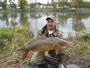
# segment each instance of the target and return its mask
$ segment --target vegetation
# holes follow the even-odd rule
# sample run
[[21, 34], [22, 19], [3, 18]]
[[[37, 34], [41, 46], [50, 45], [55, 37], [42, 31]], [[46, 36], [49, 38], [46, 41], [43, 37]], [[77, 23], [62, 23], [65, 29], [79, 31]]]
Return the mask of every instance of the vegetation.
[[22, 10], [26, 8], [25, 7], [29, 6], [28, 5], [28, 4], [27, 0], [19, 0], [19, 5]]
[[[3, 58], [4, 58], [3, 62], [4, 60], [5, 62], [5, 57], [12, 55], [10, 56], [13, 56], [13, 53], [19, 48], [23, 47], [27, 41], [30, 41], [33, 37], [33, 33], [31, 32], [29, 33], [27, 28], [25, 27], [16, 27], [18, 28], [14, 27], [16, 28], [0, 28], [0, 58]], [[9, 52], [8, 53], [8, 51], [9, 51]], [[0, 60], [1, 60], [2, 59], [0, 59]]]
[[30, 8], [36, 8], [38, 4], [39, 6], [40, 4], [40, 3], [30, 3]]
[[85, 33], [82, 37], [84, 40], [90, 40], [90, 34]]
[[[68, 0], [58, 0], [58, 2], [54, 1], [56, 0], [51, 0], [51, 2], [50, 4], [48, 0], [47, 4], [43, 4], [38, 2], [30, 3], [29, 5], [27, 0], [19, 0], [19, 4], [18, 4], [20, 8], [19, 10], [22, 9], [20, 10], [27, 9], [27, 7], [33, 8], [37, 8], [35, 7], [40, 8], [41, 5], [44, 6], [48, 7], [47, 8], [51, 6], [51, 7], [55, 8], [54, 9], [58, 7], [59, 9], [62, 8], [88, 8], [89, 10], [90, 6], [90, 2], [86, 2], [83, 0], [71, 0], [69, 3]], [[17, 6], [14, 2], [14, 0], [9, 0], [10, 4], [8, 6], [7, 1], [8, 0], [4, 0], [4, 2], [0, 2], [0, 7], [1, 5], [2, 9], [6, 10], [8, 8], [12, 8], [16, 9], [17, 7]], [[29, 10], [30, 10], [30, 9], [29, 8]]]
[[[16, 27], [18, 28], [15, 27], [13, 28], [0, 28], [0, 60], [4, 61], [2, 62], [6, 61], [5, 57], [11, 57], [16, 56], [14, 57], [20, 58], [21, 57], [20, 54], [17, 54], [16, 50], [24, 46], [26, 42], [30, 41], [33, 37], [33, 33], [32, 32], [28, 32], [28, 29], [25, 27]], [[78, 55], [76, 54], [83, 55], [84, 54], [87, 58], [87, 60], [90, 56], [90, 51], [89, 47], [90, 49], [89, 43], [90, 45], [90, 34], [84, 33], [84, 35], [83, 36], [78, 38], [74, 38], [72, 37], [73, 40], [68, 39], [70, 38], [67, 39], [73, 43], [69, 45], [71, 46], [67, 48], [69, 49], [66, 50], [66, 55], [71, 58], [73, 55]], [[20, 59], [21, 62], [19, 63], [23, 64], [28, 62], [30, 60], [21, 61]], [[86, 39], [88, 40], [83, 40]]]
[[84, 2], [79, 6], [82, 8], [90, 8], [90, 2]]
[[72, 0], [72, 4], [73, 6], [78, 8], [83, 2], [83, 0], [79, 0], [75, 1], [77, 0]]
[[56, 8], [56, 2], [55, 4], [54, 0], [52, 0], [52, 4], [53, 8]]
[[[65, 58], [65, 63], [68, 64], [78, 64], [80, 67], [89, 68], [90, 63], [89, 65], [90, 57], [90, 37], [89, 36], [90, 34], [85, 33], [80, 37], [69, 37], [68, 39], [69, 43], [69, 47], [68, 47], [65, 52], [65, 56], [64, 60]], [[88, 60], [88, 61], [87, 62], [87, 60]], [[83, 64], [85, 65], [82, 65]]]
[[[88, 68], [89, 68], [90, 63], [89, 65], [90, 57], [90, 40], [86, 41], [84, 40], [80, 40], [83, 38], [79, 38], [79, 40], [74, 40], [72, 44], [73, 45], [70, 45], [69, 49], [68, 47], [65, 53], [65, 63], [68, 64], [74, 64], [72, 63], [77, 64], [81, 67]], [[88, 61], [87, 62], [87, 60], [88, 60]], [[82, 65], [83, 64], [85, 65]]]
[[10, 3], [10, 8], [15, 8], [15, 10], [17, 6], [15, 6], [17, 5], [13, 2]]
[[89, 58], [90, 56], [90, 52], [89, 47], [90, 49], [89, 44], [90, 46], [90, 41], [89, 39], [87, 43], [85, 40], [80, 40], [80, 37], [79, 39], [76, 44], [75, 41], [77, 40], [74, 40], [74, 41], [72, 45], [73, 46], [71, 46], [67, 49], [68, 53], [69, 56], [70, 54], [72, 58], [72, 55], [77, 55], [75, 54], [83, 55], [83, 54], [87, 57]]
[[6, 11], [7, 7], [7, 0], [4, 0], [4, 2], [1, 2], [2, 9], [5, 9]]

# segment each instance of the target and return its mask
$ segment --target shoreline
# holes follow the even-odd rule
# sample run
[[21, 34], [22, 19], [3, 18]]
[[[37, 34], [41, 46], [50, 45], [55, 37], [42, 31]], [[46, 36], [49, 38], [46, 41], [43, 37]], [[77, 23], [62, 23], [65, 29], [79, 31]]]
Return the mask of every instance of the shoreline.
[[6, 13], [11, 12], [63, 12], [68, 13], [66, 12], [71, 13], [90, 13], [90, 9], [67, 9], [55, 8], [57, 9], [49, 8], [31, 8], [33, 9], [28, 8], [23, 10], [17, 9], [10, 9], [4, 10], [0, 10], [0, 13], [3, 13], [8, 12]]

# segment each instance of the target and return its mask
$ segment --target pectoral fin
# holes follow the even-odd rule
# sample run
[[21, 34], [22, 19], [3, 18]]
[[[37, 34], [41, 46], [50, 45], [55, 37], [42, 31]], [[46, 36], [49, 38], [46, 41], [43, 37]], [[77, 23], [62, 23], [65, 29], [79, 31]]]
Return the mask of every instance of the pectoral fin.
[[48, 56], [48, 51], [45, 51], [44, 54], [46, 56]]
[[60, 53], [59, 52], [59, 49], [56, 49], [56, 54]]

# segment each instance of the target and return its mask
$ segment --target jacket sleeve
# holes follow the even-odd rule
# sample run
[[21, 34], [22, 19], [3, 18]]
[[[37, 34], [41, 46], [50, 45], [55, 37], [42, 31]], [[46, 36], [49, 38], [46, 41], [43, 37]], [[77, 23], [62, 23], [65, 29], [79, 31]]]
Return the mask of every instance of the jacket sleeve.
[[62, 39], [63, 39], [63, 36], [64, 32], [60, 30], [58, 30], [58, 37]]
[[39, 30], [37, 33], [37, 34], [36, 38], [41, 37], [42, 33], [40, 32], [43, 30]]

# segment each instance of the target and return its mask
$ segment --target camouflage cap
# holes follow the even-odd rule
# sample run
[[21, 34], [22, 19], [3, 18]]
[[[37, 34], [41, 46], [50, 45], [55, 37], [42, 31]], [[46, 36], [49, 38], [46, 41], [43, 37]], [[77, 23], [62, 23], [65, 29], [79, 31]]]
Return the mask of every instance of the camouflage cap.
[[51, 15], [47, 16], [46, 20], [51, 19], [54, 21], [56, 21], [55, 17]]

